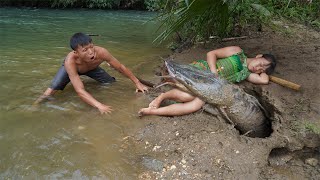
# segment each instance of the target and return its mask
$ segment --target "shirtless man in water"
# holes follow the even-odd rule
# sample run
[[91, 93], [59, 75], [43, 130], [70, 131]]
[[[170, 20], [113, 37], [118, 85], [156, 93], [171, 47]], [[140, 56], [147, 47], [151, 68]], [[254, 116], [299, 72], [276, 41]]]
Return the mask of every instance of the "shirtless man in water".
[[140, 91], [143, 92], [148, 91], [148, 88], [144, 85], [135, 77], [133, 73], [122, 64], [114, 57], [105, 48], [93, 45], [91, 37], [83, 33], [75, 33], [70, 40], [70, 45], [73, 51], [68, 54], [53, 80], [51, 86], [45, 91], [43, 95], [38, 98], [35, 102], [36, 105], [45, 99], [51, 96], [58, 90], [63, 90], [67, 84], [71, 81], [72, 85], [79, 96], [83, 101], [92, 106], [97, 108], [101, 114], [107, 113], [111, 113], [112, 107], [101, 103], [95, 99], [92, 95], [85, 90], [84, 85], [80, 78], [80, 75], [85, 75], [90, 77], [101, 83], [111, 83], [115, 81], [115, 78], [110, 76], [106, 71], [98, 66], [105, 61], [109, 65], [127, 77], [132, 80], [136, 87], [136, 91]]

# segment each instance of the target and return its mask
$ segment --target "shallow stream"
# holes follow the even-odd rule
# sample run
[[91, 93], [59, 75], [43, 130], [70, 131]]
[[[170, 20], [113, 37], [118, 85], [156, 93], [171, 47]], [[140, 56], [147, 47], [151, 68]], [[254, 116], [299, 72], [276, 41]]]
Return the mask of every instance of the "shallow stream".
[[128, 79], [106, 65], [101, 65], [111, 75], [116, 77], [117, 82], [107, 86], [103, 86], [93, 80], [84, 77], [83, 79], [86, 89], [98, 100], [113, 107], [114, 111], [111, 115], [100, 115], [97, 110], [81, 101], [70, 84], [66, 87], [64, 91], [55, 95], [55, 99], [42, 104], [36, 109], [32, 108], [32, 103], [50, 84], [53, 77], [60, 66], [65, 55], [70, 51], [69, 44], [69, 38], [76, 32], [83, 32], [100, 36], [93, 36], [93, 42], [97, 45], [105, 47], [120, 61], [138, 76], [143, 78], [152, 77], [152, 70], [161, 60], [160, 56], [168, 54], [166, 48], [152, 44], [157, 26], [154, 21], [149, 21], [156, 15], [148, 12], [130, 11], [74, 10], [15, 9], [11, 8], [0, 8], [0, 59], [1, 63], [0, 72], [0, 179], [10, 178], [15, 179], [25, 178], [34, 179], [70, 178], [79, 179], [95, 178], [112, 179], [136, 179], [139, 170], [134, 162], [129, 161], [135, 154], [128, 154], [124, 155], [119, 152], [122, 141], [128, 132], [134, 131], [143, 125], [137, 116], [137, 110], [146, 104], [146, 97], [142, 94], [136, 94], [133, 83]]

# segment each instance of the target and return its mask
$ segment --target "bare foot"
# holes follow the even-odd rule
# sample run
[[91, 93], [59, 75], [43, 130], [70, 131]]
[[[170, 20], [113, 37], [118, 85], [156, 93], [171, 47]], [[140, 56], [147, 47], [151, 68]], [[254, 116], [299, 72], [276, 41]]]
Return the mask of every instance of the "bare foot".
[[159, 108], [162, 101], [161, 95], [159, 96], [152, 101], [149, 105], [149, 109], [150, 108], [156, 109]]
[[149, 108], [144, 108], [140, 109], [138, 113], [139, 117], [143, 117], [142, 116], [151, 114], [152, 109], [153, 109], [155, 108], [147, 107]]

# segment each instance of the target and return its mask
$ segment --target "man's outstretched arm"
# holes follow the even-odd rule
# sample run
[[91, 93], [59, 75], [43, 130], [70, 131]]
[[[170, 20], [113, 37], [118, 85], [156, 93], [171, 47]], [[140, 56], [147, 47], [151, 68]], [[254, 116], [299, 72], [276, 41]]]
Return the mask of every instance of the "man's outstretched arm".
[[122, 64], [115, 58], [106, 50], [105, 49], [104, 55], [105, 53], [105, 58], [107, 62], [108, 63], [115, 69], [126, 76], [127, 77], [132, 81], [133, 81], [136, 87], [137, 91], [139, 91], [143, 92], [143, 93], [148, 91], [148, 87], [142, 84], [134, 74], [127, 68]]
[[111, 107], [101, 103], [94, 98], [91, 94], [86, 91], [82, 82], [76, 70], [76, 68], [74, 64], [71, 64], [74, 62], [66, 61], [65, 65], [66, 71], [67, 71], [71, 82], [74, 88], [78, 95], [83, 101], [92, 106], [98, 108], [101, 114], [107, 113], [111, 113], [112, 109]]
[[46, 88], [48, 89], [39, 97], [37, 99], [33, 104], [33, 105], [37, 105], [41, 103], [43, 101], [50, 98], [51, 96], [52, 95], [57, 91], [50, 88]]

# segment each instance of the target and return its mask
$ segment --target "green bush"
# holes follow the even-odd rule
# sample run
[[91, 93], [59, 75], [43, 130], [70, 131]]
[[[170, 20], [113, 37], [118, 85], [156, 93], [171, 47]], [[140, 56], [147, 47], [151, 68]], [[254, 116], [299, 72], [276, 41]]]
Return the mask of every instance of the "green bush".
[[144, 2], [146, 1], [149, 7], [154, 7], [155, 10], [156, 6], [157, 0], [152, 1], [150, 0], [1, 0], [0, 2], [0, 6], [21, 6], [42, 7], [63, 8], [88, 8], [117, 9], [121, 8], [128, 9], [128, 8], [143, 9], [145, 8]]
[[147, 10], [152, 11], [156, 11], [160, 10], [161, 6], [161, 0], [144, 0], [144, 5], [145, 5]]
[[319, 24], [320, 22], [320, 0], [290, 0], [286, 1], [280, 0], [263, 0], [264, 4], [279, 17], [284, 17], [290, 20], [292, 20], [296, 22], [301, 22], [316, 28], [320, 28]]
[[320, 29], [320, 0], [213, 0], [158, 0], [166, 3], [160, 3], [161, 12], [159, 19], [162, 23], [163, 31], [155, 40], [161, 42], [173, 34], [179, 34], [180, 39], [208, 39], [210, 36], [215, 35], [222, 37], [230, 35], [237, 35], [241, 34], [241, 30], [249, 27], [255, 30], [260, 30], [263, 24], [268, 25], [272, 25], [271, 20], [274, 19], [284, 18], [311, 26], [317, 29]]

